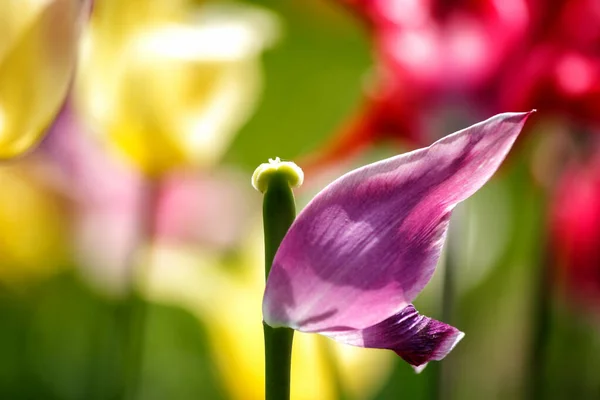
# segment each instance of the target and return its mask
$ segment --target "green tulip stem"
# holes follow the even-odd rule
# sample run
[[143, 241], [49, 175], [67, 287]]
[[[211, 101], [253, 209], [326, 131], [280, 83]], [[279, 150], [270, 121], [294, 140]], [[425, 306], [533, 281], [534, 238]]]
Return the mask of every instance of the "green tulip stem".
[[[284, 237], [295, 218], [296, 213], [294, 197], [287, 174], [275, 172], [268, 180], [268, 185], [264, 193], [263, 214], [265, 249], [265, 275], [268, 277], [276, 252]], [[266, 377], [265, 388], [266, 400], [288, 400], [290, 396], [290, 381], [292, 346], [294, 330], [287, 328], [273, 328], [263, 322], [265, 351], [265, 372]]]

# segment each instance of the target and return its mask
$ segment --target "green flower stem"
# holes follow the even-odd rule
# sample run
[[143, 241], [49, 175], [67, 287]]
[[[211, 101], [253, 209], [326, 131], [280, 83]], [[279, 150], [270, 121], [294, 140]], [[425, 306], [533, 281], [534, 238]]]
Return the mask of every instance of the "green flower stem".
[[290, 397], [290, 380], [291, 364], [292, 346], [294, 331], [288, 328], [273, 328], [267, 325], [263, 321], [265, 350], [265, 371], [266, 379], [265, 388], [266, 400], [288, 400]]
[[[295, 200], [289, 182], [289, 177], [282, 173], [276, 173], [269, 179], [267, 191], [264, 193], [263, 212], [264, 236], [265, 244], [265, 276], [268, 277], [277, 249], [295, 218]], [[293, 335], [294, 331], [288, 328], [273, 328], [263, 323], [265, 350], [265, 369], [266, 377], [265, 388], [266, 400], [288, 400], [290, 396], [290, 378]]]

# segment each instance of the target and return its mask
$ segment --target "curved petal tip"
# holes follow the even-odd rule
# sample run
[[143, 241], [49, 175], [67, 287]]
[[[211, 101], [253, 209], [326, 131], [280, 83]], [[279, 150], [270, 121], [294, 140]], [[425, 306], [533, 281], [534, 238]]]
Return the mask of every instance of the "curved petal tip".
[[414, 367], [419, 373], [429, 361], [438, 361], [443, 359], [456, 345], [464, 337], [464, 333], [453, 327], [442, 322], [420, 315], [413, 306], [409, 305], [395, 315], [368, 328], [360, 330], [332, 332], [326, 332], [325, 335], [343, 343], [368, 348], [388, 349], [393, 351]]

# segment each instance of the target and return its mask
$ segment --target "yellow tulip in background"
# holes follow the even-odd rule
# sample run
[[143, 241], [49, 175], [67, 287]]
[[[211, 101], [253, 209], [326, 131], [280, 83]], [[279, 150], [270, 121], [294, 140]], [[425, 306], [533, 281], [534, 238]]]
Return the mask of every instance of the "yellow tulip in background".
[[68, 90], [75, 64], [79, 33], [88, 11], [88, 2], [80, 0], [1, 0], [0, 5], [0, 159], [5, 159], [21, 154], [38, 141], [61, 107]]
[[76, 87], [77, 108], [93, 131], [107, 143], [149, 175], [158, 175], [172, 168], [209, 166], [219, 159], [236, 131], [246, 120], [255, 105], [260, 87], [259, 54], [272, 40], [276, 29], [274, 17], [265, 11], [252, 7], [232, 4], [195, 7], [183, 1], [138, 1], [105, 0], [96, 2], [89, 32], [84, 42]]

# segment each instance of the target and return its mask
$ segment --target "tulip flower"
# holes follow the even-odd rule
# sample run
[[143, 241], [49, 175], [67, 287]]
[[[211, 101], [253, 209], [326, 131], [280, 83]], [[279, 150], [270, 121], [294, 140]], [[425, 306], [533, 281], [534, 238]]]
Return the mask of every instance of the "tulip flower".
[[5, 0], [0, 3], [0, 90], [0, 160], [16, 156], [24, 152], [40, 139], [43, 133], [59, 110], [66, 96], [74, 68], [79, 33], [88, 9], [88, 1], [76, 0]]
[[[429, 147], [374, 163], [348, 173], [327, 186], [304, 208], [285, 235], [275, 255], [267, 281], [263, 302], [263, 319], [271, 328], [286, 327], [305, 332], [318, 333], [344, 343], [361, 347], [391, 349], [413, 366], [422, 367], [429, 361], [443, 359], [464, 335], [461, 331], [449, 325], [418, 314], [411, 303], [431, 278], [440, 254], [453, 208], [481, 188], [498, 168], [516, 139], [530, 113], [505, 113], [443, 138]], [[261, 187], [260, 176], [254, 177], [255, 187]], [[269, 189], [265, 193], [265, 211]]]
[[144, 2], [140, 15], [128, 2], [119, 0], [103, 0], [96, 5], [89, 34], [86, 39], [76, 86], [76, 103], [78, 110], [92, 129], [111, 148], [147, 174], [156, 176], [175, 168], [204, 168], [213, 165], [225, 151], [234, 133], [246, 120], [254, 108], [261, 84], [259, 60], [260, 53], [274, 36], [275, 26], [274, 18], [264, 10], [248, 6], [211, 7], [206, 5], [196, 9], [184, 1], [175, 2], [159, 1], [150, 7]]

